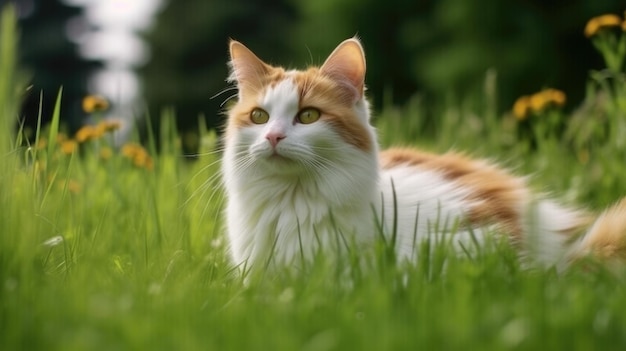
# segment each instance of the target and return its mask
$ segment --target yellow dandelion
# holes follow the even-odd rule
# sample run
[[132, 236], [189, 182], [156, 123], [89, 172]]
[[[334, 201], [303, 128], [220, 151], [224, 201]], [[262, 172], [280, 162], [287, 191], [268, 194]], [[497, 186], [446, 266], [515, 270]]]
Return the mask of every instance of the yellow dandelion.
[[566, 96], [564, 92], [557, 89], [549, 88], [528, 96], [522, 96], [516, 100], [512, 108], [514, 116], [519, 120], [523, 120], [527, 118], [530, 113], [538, 113], [551, 106], [561, 107], [565, 105], [566, 100]]
[[122, 147], [121, 151], [122, 155], [128, 158], [133, 158], [144, 149], [140, 145], [133, 143], [127, 143]]
[[566, 102], [566, 96], [564, 92], [560, 90], [556, 89], [546, 89], [543, 93], [548, 101], [548, 102], [560, 107], [564, 106]]
[[560, 107], [564, 105], [566, 101], [565, 93], [559, 90], [550, 88], [539, 92], [534, 94], [530, 98], [530, 106], [533, 112], [539, 112], [545, 109], [550, 106], [555, 106]]
[[121, 123], [119, 120], [109, 119], [108, 120], [104, 120], [100, 122], [97, 126], [97, 128], [103, 132], [112, 132], [117, 130], [121, 128]]
[[69, 155], [75, 152], [78, 148], [78, 144], [76, 141], [72, 140], [67, 140], [60, 143], [60, 148], [62, 153], [68, 155]]
[[522, 96], [516, 100], [513, 106], [513, 113], [515, 117], [519, 120], [523, 120], [527, 118], [530, 111], [529, 97], [527, 96]]
[[102, 137], [105, 133], [105, 131], [97, 125], [93, 127], [92, 135], [92, 139], [98, 139]]
[[152, 171], [154, 165], [153, 160], [145, 149], [141, 145], [134, 143], [129, 143], [122, 146], [121, 152], [124, 157], [129, 158], [136, 167], [144, 168]]
[[74, 137], [79, 143], [82, 143], [96, 138], [96, 131], [94, 127], [90, 125], [86, 125], [82, 127], [81, 127], [76, 133]]
[[148, 154], [148, 153], [144, 151], [137, 154], [133, 159], [133, 164], [138, 167], [143, 168], [150, 170], [154, 169], [153, 168], [153, 163], [152, 159]]
[[113, 156], [113, 152], [111, 148], [107, 147], [102, 147], [100, 150], [99, 155], [100, 153], [100, 158], [104, 160], [108, 160]]
[[82, 104], [83, 111], [87, 113], [91, 113], [104, 111], [108, 109], [109, 103], [107, 99], [101, 96], [97, 95], [88, 95], [83, 99]]
[[540, 93], [536, 93], [536, 94], [531, 95], [529, 99], [529, 106], [532, 111], [536, 113], [541, 111], [546, 107], [548, 102], [546, 99], [545, 95]]
[[607, 14], [591, 18], [587, 23], [584, 30], [585, 37], [591, 37], [595, 35], [601, 31], [608, 28], [616, 27], [620, 27], [624, 28], [624, 24], [619, 16], [612, 14]]

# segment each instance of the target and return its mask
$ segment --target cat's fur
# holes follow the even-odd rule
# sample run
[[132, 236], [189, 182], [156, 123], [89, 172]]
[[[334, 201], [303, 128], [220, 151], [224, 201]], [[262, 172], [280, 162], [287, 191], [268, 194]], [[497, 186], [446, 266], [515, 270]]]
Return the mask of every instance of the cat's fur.
[[[452, 237], [455, 242], [467, 243], [476, 238], [481, 241], [486, 232], [505, 233], [523, 255], [548, 264], [558, 264], [589, 254], [612, 258], [624, 258], [626, 254], [626, 199], [596, 218], [582, 210], [564, 206], [530, 191], [524, 178], [517, 177], [491, 163], [454, 153], [438, 155], [400, 147], [379, 152], [375, 129], [370, 124], [370, 109], [364, 93], [365, 59], [360, 42], [353, 38], [340, 43], [321, 67], [298, 71], [269, 66], [238, 41], [230, 42], [231, 74], [229, 80], [238, 86], [238, 102], [229, 110], [222, 170], [228, 201], [226, 212], [230, 249], [235, 263], [258, 267], [269, 259], [284, 265], [295, 264], [311, 257], [317, 250], [337, 245], [338, 239], [357, 248], [371, 246], [382, 228], [387, 235], [396, 237], [396, 247], [399, 258], [414, 258], [416, 245], [429, 235], [440, 234]], [[321, 113], [319, 120], [309, 124], [299, 123], [298, 114], [305, 108], [314, 108]], [[251, 118], [252, 111], [259, 108], [266, 112], [268, 119], [255, 124]]]

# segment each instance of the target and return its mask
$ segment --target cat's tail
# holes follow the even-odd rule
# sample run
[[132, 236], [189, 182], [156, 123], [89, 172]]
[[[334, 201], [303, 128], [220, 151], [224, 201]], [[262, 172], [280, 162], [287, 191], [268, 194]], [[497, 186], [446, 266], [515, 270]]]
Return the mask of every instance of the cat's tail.
[[605, 261], [626, 263], [626, 197], [625, 197], [599, 215], [584, 235], [572, 248], [570, 259], [574, 261], [584, 257], [589, 257]]
[[523, 245], [522, 256], [529, 257], [531, 261], [549, 265], [555, 264], [559, 267], [564, 268], [588, 258], [611, 264], [619, 262], [621, 266], [626, 267], [626, 197], [596, 216], [583, 210], [574, 209], [563, 206], [549, 199], [543, 199], [530, 203], [525, 212]]

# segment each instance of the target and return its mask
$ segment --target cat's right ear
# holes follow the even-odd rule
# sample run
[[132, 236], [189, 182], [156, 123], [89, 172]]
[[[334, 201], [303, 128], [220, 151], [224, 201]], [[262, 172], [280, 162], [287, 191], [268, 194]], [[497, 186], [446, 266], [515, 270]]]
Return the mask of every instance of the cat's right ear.
[[326, 60], [320, 70], [324, 74], [332, 78], [343, 86], [352, 100], [354, 102], [362, 98], [364, 93], [364, 85], [366, 66], [364, 52], [359, 40], [355, 37], [346, 40], [339, 44]]
[[238, 41], [231, 40], [229, 45], [230, 57], [230, 62], [229, 64], [231, 71], [228, 81], [236, 83], [240, 91], [248, 88], [257, 91], [261, 89], [263, 84], [264, 78], [269, 74], [271, 67], [260, 59], [249, 49]]

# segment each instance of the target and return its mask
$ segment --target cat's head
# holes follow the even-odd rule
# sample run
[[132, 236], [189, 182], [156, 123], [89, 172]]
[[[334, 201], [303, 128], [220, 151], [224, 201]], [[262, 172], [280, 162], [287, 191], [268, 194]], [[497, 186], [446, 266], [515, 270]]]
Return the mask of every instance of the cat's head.
[[341, 161], [358, 153], [375, 155], [377, 146], [373, 129], [369, 124], [369, 107], [364, 95], [365, 61], [362, 47], [356, 37], [343, 42], [331, 53], [322, 66], [309, 68], [305, 70], [288, 70], [265, 63], [241, 43], [234, 41], [230, 42], [231, 74], [228, 80], [236, 84], [238, 91], [238, 101], [229, 111], [225, 137], [227, 153], [248, 163], [279, 171], [290, 169], [296, 171], [313, 167], [323, 167], [328, 163]]

